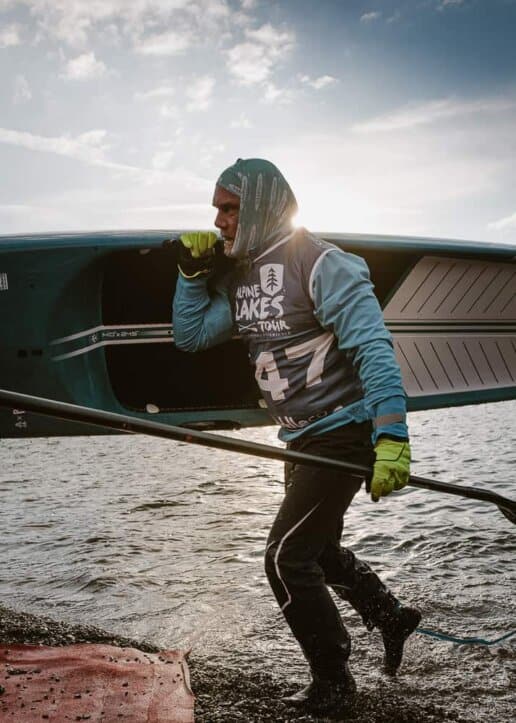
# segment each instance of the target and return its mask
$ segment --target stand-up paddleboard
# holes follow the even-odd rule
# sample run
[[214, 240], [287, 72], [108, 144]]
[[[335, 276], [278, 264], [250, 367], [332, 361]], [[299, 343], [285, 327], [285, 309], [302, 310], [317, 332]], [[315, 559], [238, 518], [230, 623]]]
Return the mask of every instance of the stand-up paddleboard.
[[[2, 329], [0, 363], [2, 386], [15, 391], [177, 425], [195, 425], [205, 428], [226, 428], [270, 424], [247, 360], [247, 352], [238, 338], [197, 355], [176, 350], [170, 318], [177, 273], [175, 246], [162, 243], [179, 232], [145, 232], [11, 236], [0, 237], [0, 325]], [[455, 241], [334, 234], [319, 235], [366, 260], [396, 348], [411, 411], [516, 398], [516, 247]], [[99, 429], [15, 410], [0, 410], [0, 437], [21, 437], [97, 433]]]

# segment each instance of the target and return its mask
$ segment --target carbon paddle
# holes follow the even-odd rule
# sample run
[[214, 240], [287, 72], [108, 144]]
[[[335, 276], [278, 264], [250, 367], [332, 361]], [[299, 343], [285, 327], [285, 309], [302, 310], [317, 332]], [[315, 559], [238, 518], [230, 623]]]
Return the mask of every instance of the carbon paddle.
[[[123, 415], [0, 389], [0, 407], [16, 408], [35, 413], [81, 423], [85, 423], [112, 429], [120, 432], [139, 433], [255, 456], [340, 470], [362, 477], [371, 471], [367, 467], [332, 459], [279, 448], [268, 445], [235, 439], [184, 427], [173, 426]], [[488, 490], [450, 484], [417, 476], [411, 475], [408, 484], [415, 487], [478, 500], [494, 504], [509, 521], [516, 525], [516, 502]]]

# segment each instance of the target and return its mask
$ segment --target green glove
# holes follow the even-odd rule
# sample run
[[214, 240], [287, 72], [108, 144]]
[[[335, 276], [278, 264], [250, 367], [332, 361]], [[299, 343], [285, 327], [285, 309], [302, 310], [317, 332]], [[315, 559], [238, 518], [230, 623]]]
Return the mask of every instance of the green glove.
[[193, 258], [198, 258], [212, 253], [212, 249], [217, 240], [217, 235], [213, 232], [207, 232], [200, 231], [196, 232], [191, 232], [183, 234], [179, 237], [182, 243], [190, 252]]
[[209, 273], [213, 267], [214, 253], [213, 247], [217, 241], [217, 235], [213, 232], [206, 232], [200, 231], [185, 233], [180, 236], [178, 267], [183, 276], [187, 278], [193, 278], [201, 274]]
[[376, 503], [381, 497], [389, 494], [394, 490], [402, 489], [408, 482], [410, 473], [410, 464], [411, 456], [409, 443], [394, 440], [386, 438], [380, 438], [375, 446], [376, 458], [373, 470], [373, 476], [371, 482], [371, 498]]

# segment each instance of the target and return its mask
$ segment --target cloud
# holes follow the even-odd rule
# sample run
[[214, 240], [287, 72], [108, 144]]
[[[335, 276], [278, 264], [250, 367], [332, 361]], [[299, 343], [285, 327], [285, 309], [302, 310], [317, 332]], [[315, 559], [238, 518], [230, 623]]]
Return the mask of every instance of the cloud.
[[121, 10], [120, 0], [104, 0], [100, 2], [87, 0], [18, 0], [18, 5], [26, 5], [37, 22], [39, 31], [62, 42], [75, 47], [87, 46], [89, 33], [97, 26], [110, 22], [118, 16]]
[[179, 109], [177, 104], [164, 103], [160, 105], [159, 111], [160, 115], [164, 118], [171, 119], [175, 119], [179, 118], [180, 114]]
[[286, 104], [291, 103], [294, 99], [296, 94], [294, 90], [287, 88], [279, 88], [274, 83], [270, 82], [265, 85], [265, 91], [262, 97], [263, 102], [268, 103], [275, 103]]
[[317, 90], [320, 90], [324, 88], [334, 84], [339, 81], [334, 77], [329, 75], [324, 75], [314, 79], [307, 75], [300, 75], [299, 80]]
[[265, 82], [270, 76], [278, 63], [288, 56], [295, 44], [295, 36], [293, 32], [287, 31], [279, 31], [270, 24], [266, 24], [257, 29], [244, 31], [247, 40], [226, 51], [228, 70], [238, 83], [245, 85], [251, 85]]
[[96, 59], [93, 51], [90, 52], [82, 54], [67, 62], [64, 77], [70, 80], [87, 80], [105, 75], [106, 67], [104, 63]]
[[11, 24], [0, 28], [0, 49], [2, 49], [19, 45], [21, 43], [20, 32], [19, 26], [15, 24]]
[[208, 16], [216, 21], [226, 18], [230, 18], [233, 14], [233, 10], [228, 4], [227, 0], [197, 0], [197, 2], [193, 2], [191, 1], [185, 5], [185, 9], [190, 13], [199, 19]]
[[0, 212], [19, 213], [24, 213], [32, 210], [36, 210], [38, 208], [32, 205], [22, 204], [0, 204]]
[[201, 166], [206, 167], [211, 167], [216, 157], [217, 156], [225, 151], [226, 149], [225, 145], [221, 143], [210, 144], [205, 142], [201, 147], [200, 151], [201, 151], [199, 159]]
[[511, 215], [492, 222], [488, 223], [488, 228], [495, 230], [503, 230], [516, 229], [516, 212]]
[[89, 34], [103, 25], [118, 24], [123, 33], [130, 35], [141, 32], [141, 28], [146, 26], [149, 21], [158, 19], [165, 20], [189, 4], [189, 0], [133, 0], [129, 2], [125, 0], [16, 0], [12, 4], [29, 8], [31, 14], [36, 20], [40, 31], [72, 46], [87, 46]]
[[148, 36], [140, 41], [135, 47], [136, 52], [144, 55], [159, 56], [179, 55], [183, 53], [189, 48], [192, 43], [192, 39], [190, 34], [185, 32], [168, 31], [168, 32]]
[[440, 0], [437, 7], [438, 10], [441, 11], [445, 10], [448, 7], [456, 7], [460, 6], [464, 4], [464, 0]]
[[21, 104], [29, 101], [32, 97], [32, 93], [31, 89], [27, 80], [24, 76], [20, 74], [15, 77], [14, 81], [14, 85], [13, 102], [16, 104]]
[[396, 23], [401, 20], [402, 15], [400, 10], [395, 10], [393, 14], [386, 19], [387, 24], [392, 24]]
[[151, 205], [135, 207], [131, 211], [135, 213], [150, 213], [154, 214], [158, 212], [163, 212], [188, 211], [194, 210], [199, 211], [204, 211], [209, 210], [208, 204], [194, 203], [190, 203], [188, 204], [169, 204]]
[[410, 129], [418, 126], [431, 124], [441, 120], [463, 115], [472, 115], [480, 113], [496, 113], [516, 108], [516, 99], [508, 98], [492, 98], [469, 101], [462, 101], [450, 98], [444, 98], [417, 105], [409, 105], [395, 111], [377, 117], [370, 120], [360, 122], [352, 126], [352, 130], [357, 133], [371, 133], [386, 132]]
[[138, 171], [139, 169], [127, 165], [114, 163], [105, 158], [105, 153], [110, 147], [106, 142], [107, 131], [100, 129], [91, 130], [75, 137], [66, 135], [55, 137], [42, 136], [15, 130], [0, 128], [0, 143], [12, 145], [40, 152], [52, 153], [81, 161], [88, 164], [126, 171]]
[[376, 11], [372, 11], [364, 14], [360, 17], [360, 22], [363, 23], [369, 23], [373, 22], [377, 20], [381, 17], [381, 12]]
[[286, 50], [290, 50], [294, 39], [293, 33], [286, 31], [279, 31], [273, 27], [270, 23], [268, 23], [255, 30], [249, 29], [245, 31], [246, 37], [253, 41], [258, 42], [270, 48], [273, 52], [277, 52], [281, 48]]
[[170, 167], [171, 163], [176, 155], [174, 150], [167, 149], [169, 150], [161, 150], [157, 152], [153, 155], [152, 162], [152, 168], [159, 170], [164, 170]]
[[[503, 234], [514, 239], [516, 215], [509, 214], [516, 209], [513, 203], [514, 169], [516, 165], [516, 145], [514, 134], [516, 107], [488, 97], [476, 99], [477, 107], [500, 111], [489, 115], [472, 113], [452, 118], [444, 125], [440, 123], [415, 125], [409, 134], [404, 130], [397, 133], [351, 133], [345, 126], [334, 132], [326, 128], [317, 133], [305, 133], [293, 127], [288, 144], [273, 138], [268, 140], [267, 153], [286, 175], [298, 198], [301, 210], [299, 222], [315, 230], [386, 233], [455, 238], [500, 240]], [[501, 207], [508, 210], [497, 219], [492, 209]], [[319, 184], [324, 177], [324, 188]]]
[[[104, 188], [92, 193], [84, 189], [57, 194], [46, 195], [26, 204], [0, 204], [0, 214], [3, 233], [77, 231], [96, 230], [161, 228], [171, 230], [178, 230], [213, 227], [214, 213], [209, 201], [201, 202], [199, 197], [210, 199], [213, 185], [201, 179], [189, 179], [195, 182], [185, 191], [185, 169], [181, 169], [181, 179], [177, 178], [171, 192], [170, 173], [161, 188], [124, 187], [117, 191], [110, 191]], [[176, 203], [169, 203], [170, 195], [181, 199]], [[193, 192], [199, 196], [193, 202], [188, 200]]]
[[140, 101], [152, 100], [156, 98], [160, 99], [174, 96], [176, 91], [173, 87], [169, 86], [159, 86], [150, 90], [142, 92], [136, 92], [134, 95], [135, 100]]
[[241, 113], [238, 118], [234, 119], [230, 122], [230, 128], [238, 128], [249, 129], [254, 126], [245, 113]]
[[[76, 48], [88, 49], [92, 35], [107, 33], [107, 37], [116, 38], [123, 36], [129, 39], [138, 51], [151, 55], [165, 55], [176, 54], [185, 42], [184, 38], [193, 35], [198, 38], [204, 38], [221, 31], [222, 22], [228, 26], [245, 21], [245, 11], [233, 12], [228, 0], [12, 0], [11, 6], [26, 7], [37, 24], [39, 34]], [[147, 31], [155, 32], [156, 28], [162, 29], [163, 33], [144, 38]]]
[[[152, 160], [153, 169], [164, 170], [171, 168], [175, 170], [180, 158], [195, 158], [195, 165], [203, 167], [210, 167], [216, 158], [226, 150], [226, 145], [218, 141], [214, 141], [203, 132], [184, 134], [184, 128], [180, 126], [171, 131], [169, 140], [160, 142], [158, 150], [154, 154]], [[215, 172], [209, 176], [216, 176]]]
[[264, 47], [257, 44], [249, 43], [239, 43], [227, 52], [227, 66], [230, 73], [241, 85], [251, 85], [265, 81], [269, 76], [274, 65], [273, 59], [267, 56], [266, 51]]
[[[180, 180], [182, 189], [186, 187], [193, 190], [205, 190], [211, 187], [211, 183], [193, 174], [187, 170], [175, 166], [173, 172], [164, 170], [165, 156], [157, 159], [157, 165], [151, 168], [147, 168], [115, 162], [109, 159], [106, 154], [110, 147], [107, 141], [107, 131], [100, 129], [91, 130], [74, 137], [67, 135], [55, 137], [42, 136], [4, 128], [0, 128], [0, 143], [16, 146], [34, 151], [54, 154], [79, 161], [91, 166], [103, 168], [113, 171], [116, 178], [128, 176], [141, 193], [144, 187], [164, 186], [168, 183]], [[205, 156], [205, 149], [201, 147], [201, 151]]]
[[215, 79], [212, 77], [207, 75], [197, 78], [186, 87], [186, 95], [188, 99], [187, 110], [191, 112], [205, 110], [211, 105], [213, 91], [215, 84]]

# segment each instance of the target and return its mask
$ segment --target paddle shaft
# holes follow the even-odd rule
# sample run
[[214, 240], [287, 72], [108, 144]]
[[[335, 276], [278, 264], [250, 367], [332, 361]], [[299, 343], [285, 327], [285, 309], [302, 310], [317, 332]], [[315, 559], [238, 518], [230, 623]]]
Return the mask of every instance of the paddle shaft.
[[[318, 456], [232, 438], [188, 428], [164, 424], [123, 415], [0, 389], [0, 407], [18, 408], [35, 413], [81, 423], [85, 423], [112, 429], [120, 432], [139, 433], [235, 452], [294, 463], [311, 465], [329, 469], [338, 469], [362, 477], [371, 473], [371, 469], [364, 466]], [[516, 524], [516, 502], [488, 490], [454, 485], [413, 475], [410, 475], [409, 484], [415, 487], [479, 500], [495, 504], [506, 517]]]

